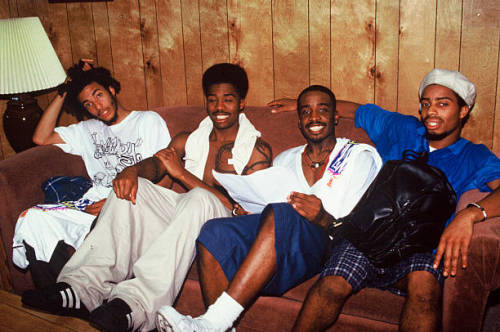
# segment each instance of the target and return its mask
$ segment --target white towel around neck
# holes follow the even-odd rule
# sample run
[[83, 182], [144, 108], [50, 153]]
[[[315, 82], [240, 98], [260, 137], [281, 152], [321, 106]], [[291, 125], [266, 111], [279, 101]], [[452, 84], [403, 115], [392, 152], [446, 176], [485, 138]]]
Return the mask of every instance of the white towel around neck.
[[[186, 142], [185, 151], [185, 168], [200, 179], [202, 180], [209, 150], [209, 137], [213, 127], [213, 122], [208, 116], [201, 121], [198, 128], [190, 134]], [[239, 128], [232, 151], [232, 159], [228, 159], [228, 163], [233, 166], [238, 174], [241, 175], [251, 156], [256, 140], [261, 134], [246, 117], [242, 112], [239, 116]]]

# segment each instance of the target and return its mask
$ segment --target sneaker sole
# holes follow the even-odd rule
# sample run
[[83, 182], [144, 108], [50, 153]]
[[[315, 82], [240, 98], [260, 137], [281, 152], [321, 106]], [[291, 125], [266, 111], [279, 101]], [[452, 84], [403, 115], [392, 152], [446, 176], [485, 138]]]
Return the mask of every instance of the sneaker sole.
[[171, 315], [177, 317], [180, 315], [176, 310], [171, 307], [160, 307], [158, 310], [156, 317], [156, 327], [158, 330], [158, 332], [174, 332], [174, 331], [179, 329], [179, 327], [174, 323], [172, 323], [172, 319], [167, 318]]

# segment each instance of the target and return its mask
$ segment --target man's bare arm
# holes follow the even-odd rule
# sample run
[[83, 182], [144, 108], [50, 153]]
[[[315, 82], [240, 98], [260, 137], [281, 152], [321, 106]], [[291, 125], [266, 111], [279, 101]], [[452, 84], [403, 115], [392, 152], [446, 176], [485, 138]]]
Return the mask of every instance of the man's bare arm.
[[132, 166], [126, 168], [116, 176], [113, 182], [113, 190], [118, 198], [129, 200], [134, 204], [136, 203], [136, 197], [138, 186], [138, 177], [142, 177], [154, 182], [160, 181], [166, 173], [166, 171], [163, 165], [159, 159], [155, 157], [150, 157]]
[[[285, 98], [274, 100], [268, 103], [267, 106], [271, 107], [271, 112], [275, 113], [295, 111], [297, 110], [297, 102], [295, 99]], [[339, 117], [354, 119], [356, 109], [362, 105], [351, 101], [337, 100], [336, 103], [336, 107]]]
[[[438, 268], [442, 259], [443, 262], [443, 276], [455, 276], [458, 266], [458, 261], [461, 257], [462, 264], [462, 268], [466, 268], [468, 264], [468, 251], [473, 232], [473, 228], [474, 224], [483, 220], [484, 216], [481, 210], [475, 207], [469, 207], [458, 212], [442, 234], [435, 257], [434, 264], [434, 268]], [[500, 216], [500, 178], [487, 184], [493, 191], [483, 199], [477, 202], [480, 206], [484, 208], [488, 218]]]
[[244, 175], [248, 175], [256, 171], [264, 169], [272, 166], [273, 156], [271, 146], [266, 142], [262, 139], [258, 138], [255, 144], [254, 150], [250, 159], [248, 163], [244, 169], [242, 173]]
[[58, 117], [63, 105], [67, 92], [63, 96], [57, 95], [55, 97], [44, 111], [40, 120], [36, 128], [32, 138], [34, 143], [38, 145], [47, 145], [54, 144], [65, 143], [58, 133], [54, 130], [55, 128]]

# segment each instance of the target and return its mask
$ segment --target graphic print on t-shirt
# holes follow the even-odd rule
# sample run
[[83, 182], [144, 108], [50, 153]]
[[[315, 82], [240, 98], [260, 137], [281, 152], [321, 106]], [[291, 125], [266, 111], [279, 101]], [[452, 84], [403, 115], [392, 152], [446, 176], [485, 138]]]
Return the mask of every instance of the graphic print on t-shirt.
[[95, 173], [93, 179], [94, 184], [111, 188], [113, 179], [125, 168], [133, 165], [141, 161], [143, 158], [141, 153], [136, 151], [143, 143], [142, 138], [138, 138], [135, 142], [132, 141], [123, 143], [118, 137], [107, 137], [104, 139], [95, 132], [91, 136], [95, 147], [94, 154], [94, 158], [99, 162], [103, 163], [105, 171]]

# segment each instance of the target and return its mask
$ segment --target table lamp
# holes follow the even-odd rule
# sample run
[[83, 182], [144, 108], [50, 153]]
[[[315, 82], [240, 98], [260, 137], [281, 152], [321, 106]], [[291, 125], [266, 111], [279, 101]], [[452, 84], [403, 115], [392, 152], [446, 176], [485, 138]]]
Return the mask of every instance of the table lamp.
[[66, 74], [42, 25], [38, 17], [25, 17], [21, 18], [0, 19], [0, 98], [9, 99], [3, 118], [3, 125], [6, 136], [14, 151], [19, 152], [33, 146], [32, 135], [41, 116], [42, 112], [35, 99], [34, 94], [47, 93], [49, 89], [55, 88], [66, 80]]

